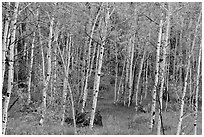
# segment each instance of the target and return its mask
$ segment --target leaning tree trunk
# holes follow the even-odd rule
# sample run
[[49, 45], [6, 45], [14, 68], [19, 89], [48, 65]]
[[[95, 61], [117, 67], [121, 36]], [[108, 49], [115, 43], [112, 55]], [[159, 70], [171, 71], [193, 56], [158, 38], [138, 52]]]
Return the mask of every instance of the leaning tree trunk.
[[88, 79], [90, 75], [90, 71], [91, 73], [90, 68], [91, 70], [90, 66], [91, 66], [90, 62], [91, 58], [90, 60], [91, 56], [90, 58], [91, 47], [92, 39], [94, 31], [98, 18], [100, 14], [100, 8], [95, 18], [94, 23], [92, 27], [90, 39], [89, 44], [87, 59], [88, 60], [87, 63], [86, 75], [85, 80], [84, 91], [83, 100], [81, 112], [83, 113], [84, 111], [87, 98], [88, 92], [88, 88], [87, 90], [88, 86]]
[[152, 101], [151, 112], [150, 127], [151, 131], [153, 128], [154, 123], [155, 125], [155, 116], [156, 100], [156, 92], [157, 86], [159, 79], [159, 65], [160, 53], [160, 49], [162, 34], [163, 21], [161, 19], [160, 21], [159, 29], [158, 40], [156, 53], [156, 65], [155, 76], [154, 85], [152, 93]]
[[191, 57], [194, 49], [196, 39], [197, 33], [198, 28], [200, 19], [201, 17], [201, 13], [200, 13], [196, 26], [194, 34], [194, 36], [191, 49], [189, 52], [190, 56], [189, 54], [187, 65], [187, 69], [186, 72], [187, 72], [184, 80], [183, 95], [182, 93], [180, 112], [179, 120], [177, 128], [177, 133], [175, 134], [179, 135], [181, 131], [182, 122], [183, 118], [184, 103], [186, 92], [187, 85], [188, 83], [187, 84], [189, 70], [190, 68]]
[[15, 42], [16, 26], [18, 9], [19, 3], [17, 2], [13, 3], [15, 4], [14, 7], [14, 11], [13, 18], [11, 22], [11, 43], [12, 43], [9, 48], [8, 46], [9, 58], [9, 64], [8, 68], [9, 66], [8, 73], [8, 86], [6, 94], [4, 97], [3, 108], [2, 112], [3, 116], [2, 121], [2, 134], [6, 135], [6, 129], [8, 117], [7, 116], [7, 112], [10, 99], [11, 92], [13, 87], [14, 70], [14, 50]]
[[74, 132], [76, 136], [77, 133], [76, 123], [75, 114], [75, 110], [74, 103], [73, 94], [69, 83], [68, 81], [68, 86], [70, 93], [71, 102], [72, 108], [72, 115], [74, 126]]
[[[101, 72], [103, 57], [104, 51], [104, 47], [106, 43], [107, 30], [109, 17], [110, 17], [109, 11], [107, 11], [107, 13], [105, 15], [105, 21], [101, 29], [102, 29], [102, 36], [103, 34], [102, 38], [103, 36], [102, 41], [102, 45], [100, 47], [100, 51], [99, 56], [97, 60], [98, 60], [98, 65], [94, 83], [95, 87], [94, 85], [93, 97], [93, 101], [91, 114], [90, 123], [90, 129], [94, 128], [93, 127], [94, 120], [95, 118], [95, 114], [97, 103], [97, 99], [99, 90], [99, 86], [100, 82]], [[107, 5], [108, 7], [108, 2]]]
[[197, 74], [196, 83], [196, 87], [195, 102], [195, 107], [194, 122], [194, 135], [197, 135], [197, 119], [198, 115], [197, 117], [198, 109], [198, 100], [199, 86], [200, 71], [201, 59], [201, 50], [202, 44], [201, 46], [202, 42], [201, 41], [199, 52], [198, 59]]
[[[61, 125], [65, 124], [64, 123], [65, 116], [66, 104], [67, 92], [68, 78], [69, 73], [70, 59], [71, 44], [71, 37], [70, 35], [69, 45], [68, 43], [68, 39], [67, 42], [67, 46], [70, 46], [68, 47], [67, 56], [67, 67], [65, 64], [65, 60], [62, 56], [61, 51], [60, 52], [61, 58], [63, 61], [65, 76], [64, 76], [63, 91], [63, 107], [62, 118]], [[59, 49], [60, 51], [60, 48]]]
[[95, 82], [94, 84], [96, 85], [94, 89], [93, 98], [92, 110], [91, 114], [90, 125], [91, 130], [93, 128], [93, 124], [95, 116], [96, 107], [97, 103], [97, 99], [99, 90], [100, 78], [102, 65], [103, 57], [104, 48], [105, 42], [104, 43], [100, 48], [101, 48], [100, 51], [99, 60], [98, 58], [99, 62], [98, 67], [96, 75], [96, 78], [94, 82]]

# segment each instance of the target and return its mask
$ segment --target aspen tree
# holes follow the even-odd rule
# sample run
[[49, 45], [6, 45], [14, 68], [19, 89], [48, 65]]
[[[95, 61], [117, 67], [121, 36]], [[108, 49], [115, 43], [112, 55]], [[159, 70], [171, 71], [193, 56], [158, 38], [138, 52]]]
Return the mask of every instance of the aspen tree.
[[[61, 125], [65, 124], [64, 123], [65, 116], [66, 102], [67, 94], [68, 78], [69, 73], [70, 59], [71, 43], [71, 36], [68, 37], [70, 37], [69, 41], [69, 45], [68, 43], [68, 39], [67, 42], [68, 49], [67, 52], [67, 62], [65, 62], [65, 58], [64, 60], [61, 53], [60, 56], [61, 54], [61, 58], [63, 61], [64, 69], [65, 77], [64, 75], [63, 90], [63, 107], [62, 118]], [[60, 51], [60, 48], [59, 49]]]
[[[44, 83], [45, 80], [45, 64], [44, 53], [43, 49], [42, 38], [40, 37], [42, 37], [40, 29], [39, 20], [37, 25], [39, 36], [39, 41], [41, 53], [42, 61], [42, 76], [43, 78], [42, 79], [44, 85], [45, 81]], [[26, 45], [27, 45], [25, 42], [25, 47], [24, 52], [26, 49]], [[39, 19], [39, 13], [38, 15], [38, 21]], [[36, 12], [39, 12], [40, 8], [39, 10]]]
[[[34, 45], [35, 47], [34, 43], [35, 45], [34, 41], [35, 43], [36, 32], [34, 32], [33, 35], [33, 37], [31, 45], [31, 51], [30, 60], [31, 58], [30, 63], [29, 73], [28, 80], [28, 100], [27, 101], [29, 105], [31, 101], [31, 83], [32, 79], [31, 81], [32, 71], [33, 66], [34, 54]], [[37, 13], [35, 16], [36, 20], [38, 16], [38, 10]]]
[[162, 34], [163, 21], [162, 19], [160, 20], [159, 29], [158, 40], [157, 44], [156, 57], [156, 65], [155, 76], [154, 85], [152, 93], [152, 101], [151, 112], [150, 127], [151, 131], [153, 128], [154, 123], [155, 125], [155, 117], [156, 111], [155, 113], [156, 103], [156, 92], [159, 79], [159, 65], [160, 53], [160, 49]]
[[51, 86], [50, 84], [51, 90], [50, 89], [51, 94], [50, 92], [51, 96], [50, 102], [51, 104], [54, 99], [54, 96], [56, 89], [57, 73], [57, 50], [58, 38], [60, 30], [59, 29], [59, 22], [57, 22], [56, 27], [54, 31], [54, 41], [55, 45], [54, 43], [55, 46], [53, 48], [53, 55], [54, 53], [53, 58], [53, 70], [54, 68], [53, 73], [54, 73], [51, 80]]
[[144, 48], [143, 54], [140, 65], [138, 77], [136, 85], [136, 87], [135, 91], [136, 89], [135, 94], [135, 102], [136, 104], [135, 103], [136, 107], [135, 108], [137, 112], [138, 106], [138, 97], [139, 85], [142, 71], [144, 61], [146, 53], [146, 49]]
[[117, 87], [118, 73], [118, 59], [117, 46], [116, 41], [115, 43], [115, 56], [116, 60], [115, 69], [115, 82], [114, 95], [114, 105], [116, 103], [117, 97]]
[[[82, 79], [81, 79], [81, 93], [80, 93], [79, 101], [78, 101], [78, 107], [79, 107], [82, 98], [82, 101], [83, 101], [83, 97], [86, 97], [84, 96], [84, 92], [83, 91], [84, 91], [85, 70], [86, 71], [86, 68], [85, 68], [85, 59], [82, 60], [82, 67], [81, 67], [81, 71], [83, 72], [81, 74], [82, 75]], [[81, 111], [84, 111], [81, 109]], [[85, 106], [85, 103], [84, 106]], [[82, 103], [83, 104], [83, 102]], [[84, 53], [85, 54], [85, 53]], [[83, 58], [83, 57], [82, 58]], [[82, 107], [83, 108], [83, 107]]]
[[178, 35], [176, 32], [176, 40], [174, 52], [174, 56], [173, 67], [173, 80], [176, 80], [176, 69], [177, 57], [176, 56], [178, 44], [178, 40], [177, 35]]
[[[166, 19], [166, 24], [167, 22], [166, 29], [166, 34], [164, 34], [164, 44], [161, 44], [162, 50], [162, 59], [161, 57], [162, 61], [160, 66], [161, 74], [161, 84], [159, 98], [159, 106], [160, 104], [159, 109], [160, 107], [159, 112], [158, 124], [157, 131], [157, 135], [160, 135], [161, 131], [159, 130], [161, 130], [162, 118], [161, 120], [162, 116], [162, 105], [163, 107], [162, 103], [163, 93], [165, 78], [166, 64], [166, 58], [167, 50], [169, 42], [169, 38], [170, 26], [171, 10], [171, 3], [168, 3], [168, 9]], [[168, 86], [167, 84], [166, 86]]]
[[[13, 14], [12, 18], [13, 18], [11, 21], [11, 32], [10, 30], [11, 36], [11, 42], [12, 44], [8, 47], [9, 57], [8, 80], [8, 86], [6, 94], [4, 97], [3, 107], [2, 112], [3, 116], [2, 121], [2, 134], [6, 135], [6, 129], [8, 117], [7, 112], [10, 99], [11, 92], [13, 87], [14, 70], [14, 52], [15, 42], [16, 26], [18, 12], [18, 8], [19, 4], [18, 2], [15, 2], [13, 8], [14, 8], [13, 10]], [[12, 4], [11, 5], [12, 7]]]
[[197, 35], [197, 31], [199, 24], [199, 23], [201, 16], [201, 12], [200, 12], [197, 23], [196, 24], [195, 33], [194, 31], [194, 36], [191, 48], [189, 52], [189, 56], [187, 62], [187, 66], [186, 73], [184, 81], [183, 94], [182, 92], [181, 103], [180, 110], [179, 121], [177, 127], [177, 133], [175, 134], [180, 135], [181, 131], [181, 129], [183, 118], [184, 104], [185, 106], [184, 101], [184, 97], [185, 99], [187, 84], [189, 83], [187, 83], [189, 71], [190, 67], [191, 57], [194, 49], [196, 37]]
[[126, 60], [126, 70], [125, 83], [123, 84], [125, 84], [124, 88], [125, 86], [124, 95], [124, 99], [123, 97], [124, 101], [123, 99], [124, 103], [124, 107], [126, 103], [126, 96], [128, 93], [126, 92], [129, 92], [130, 86], [129, 88], [130, 83], [129, 85], [130, 79], [129, 80], [130, 66], [130, 54], [131, 50], [130, 52], [131, 48], [130, 50], [131, 46], [130, 48], [130, 43], [129, 43], [126, 48], [126, 53], [127, 57]]
[[128, 108], [131, 104], [132, 97], [131, 99], [132, 92], [133, 80], [133, 65], [134, 51], [134, 42], [131, 38], [130, 40], [131, 47], [131, 51], [130, 66], [130, 70], [129, 74], [130, 72], [129, 79], [129, 95]]
[[[144, 91], [145, 89], [144, 93], [145, 91], [144, 96], [143, 100], [145, 100], [147, 98], [148, 88], [148, 67], [149, 67], [148, 63], [148, 59], [150, 55], [150, 52], [149, 54], [147, 50], [146, 53], [147, 51], [146, 55], [147, 53], [146, 58], [147, 58], [146, 61], [145, 70], [145, 74], [144, 78], [145, 84]], [[151, 38], [151, 29], [149, 29], [149, 43], [148, 41], [147, 46], [150, 44]]]
[[[144, 99], [148, 98], [147, 97], [148, 89], [148, 65], [149, 67], [148, 63], [148, 59], [146, 61], [145, 76], [145, 92]], [[147, 57], [148, 58], [149, 54], [147, 53], [148, 54]]]
[[[177, 77], [176, 76], [177, 83], [180, 81], [181, 77], [181, 67], [180, 66], [182, 65], [182, 61], [179, 60], [179, 57], [177, 63], [178, 61], [178, 67], [176, 68], [176, 72], [178, 72], [179, 73]], [[183, 35], [184, 31], [182, 29], [181, 32], [179, 34], [179, 40], [178, 45], [180, 45], [182, 45], [182, 40], [184, 33]], [[177, 50], [179, 54], [178, 56], [181, 57], [182, 56], [182, 52], [180, 51], [182, 51], [181, 46], [180, 47], [178, 46], [178, 49]], [[181, 28], [183, 28], [184, 24], [184, 18], [181, 23]]]
[[196, 87], [195, 102], [195, 107], [194, 112], [195, 110], [194, 119], [194, 135], [197, 135], [197, 119], [198, 115], [197, 117], [198, 113], [198, 98], [199, 94], [198, 96], [199, 90], [199, 83], [200, 73], [201, 59], [201, 54], [202, 42], [201, 42], [199, 50], [198, 61], [197, 72], [196, 83]]
[[48, 86], [50, 80], [51, 74], [51, 49], [52, 39], [53, 31], [54, 17], [52, 16], [50, 21], [49, 32], [50, 30], [49, 34], [47, 54], [47, 70], [45, 79], [42, 81], [44, 81], [43, 96], [43, 110], [40, 122], [41, 125], [43, 125], [45, 119], [46, 111], [46, 98], [47, 94]]
[[94, 46], [92, 58], [90, 64], [91, 62], [90, 66], [90, 70], [89, 77], [91, 76], [93, 69], [94, 60], [96, 51], [97, 49], [96, 50], [97, 46], [97, 43], [95, 43]]
[[67, 40], [68, 49], [67, 54], [68, 52], [67, 59], [67, 63], [65, 63], [65, 58], [64, 60], [63, 55], [58, 44], [57, 45], [58, 50], [61, 58], [62, 60], [64, 71], [65, 73], [63, 87], [63, 107], [62, 118], [61, 125], [65, 124], [64, 123], [65, 115], [66, 102], [67, 94], [67, 87], [69, 88], [71, 101], [72, 109], [72, 115], [74, 124], [74, 128], [75, 134], [77, 134], [76, 125], [75, 112], [74, 105], [74, 101], [72, 91], [70, 85], [68, 81], [69, 68], [70, 64], [70, 56], [72, 41], [71, 36], [70, 34], [69, 44], [68, 46], [68, 42]]
[[[9, 24], [10, 20], [9, 15], [6, 14], [5, 21], [4, 31], [3, 35], [2, 46], [2, 86], [3, 88], [4, 77], [5, 69], [6, 57], [6, 53], [8, 45], [7, 42], [8, 44], [7, 40], [8, 42], [9, 30]], [[8, 6], [10, 6], [10, 3], [8, 3]]]
[[92, 111], [91, 113], [90, 126], [91, 130], [93, 128], [93, 124], [95, 116], [96, 107], [97, 103], [97, 98], [99, 90], [100, 78], [102, 63], [103, 57], [104, 47], [103, 47], [104, 45], [99, 48], [101, 48], [100, 51], [99, 60], [98, 58], [99, 62], [98, 67], [96, 75], [97, 75], [95, 80], [97, 81], [93, 81], [96, 83], [96, 87], [95, 85], [93, 96], [94, 94], [93, 99]]
[[102, 44], [100, 46], [100, 51], [98, 59], [98, 66], [94, 83], [95, 85], [95, 87], [93, 93], [93, 101], [91, 114], [90, 123], [90, 129], [94, 128], [93, 127], [93, 125], [95, 117], [95, 113], [97, 104], [97, 100], [99, 89], [100, 80], [101, 72], [103, 57], [104, 51], [104, 47], [106, 43], [107, 30], [108, 26], [109, 19], [111, 14], [110, 15], [109, 10], [108, 3], [106, 3], [107, 5], [106, 9], [103, 10], [106, 12], [107, 9], [107, 13], [105, 13], [105, 21], [104, 24], [103, 23], [101, 30], [102, 28]]
[[123, 77], [124, 77], [125, 69], [125, 65], [126, 61], [124, 60], [122, 72], [122, 76], [121, 76], [118, 88], [117, 94], [117, 98], [116, 102], [119, 102], [120, 96], [120, 91], [122, 83]]
[[191, 72], [192, 76], [191, 79], [190, 83], [191, 82], [192, 89], [189, 91], [191, 91], [190, 94], [191, 102], [190, 100], [191, 109], [193, 110], [194, 105], [193, 101], [195, 96], [193, 95], [195, 95], [195, 91], [196, 87], [195, 82], [196, 82], [194, 77], [196, 76], [192, 75], [194, 74], [193, 71], [194, 70], [196, 69], [194, 65], [194, 62], [196, 64], [197, 63], [194, 56], [193, 55], [192, 60], [193, 64], [192, 62]]
[[72, 91], [70, 85], [68, 81], [68, 86], [70, 93], [71, 102], [72, 108], [71, 106], [72, 110], [72, 115], [74, 126], [74, 130], [75, 136], [77, 134], [76, 121], [75, 115], [74, 102]]
[[88, 88], [87, 90], [88, 84], [88, 79], [90, 75], [90, 71], [91, 67], [90, 69], [91, 63], [90, 65], [90, 60], [91, 56], [90, 58], [91, 46], [92, 40], [94, 32], [94, 31], [96, 24], [97, 21], [100, 14], [100, 7], [98, 11], [98, 12], [95, 18], [93, 26], [92, 27], [91, 34], [90, 38], [91, 36], [89, 43], [88, 53], [87, 58], [88, 58], [86, 74], [85, 80], [84, 91], [83, 100], [81, 113], [82, 112], [83, 114], [85, 106], [88, 93]]

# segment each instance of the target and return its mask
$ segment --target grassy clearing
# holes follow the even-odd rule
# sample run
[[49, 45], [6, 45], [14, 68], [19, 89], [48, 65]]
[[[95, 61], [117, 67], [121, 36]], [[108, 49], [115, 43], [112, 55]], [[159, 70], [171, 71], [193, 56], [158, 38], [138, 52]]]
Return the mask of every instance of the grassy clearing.
[[[142, 135], [147, 135], [156, 134], [156, 124], [154, 128], [153, 132], [150, 132], [148, 125], [150, 118], [150, 113], [143, 114], [145, 113], [140, 113], [136, 114], [132, 108], [127, 108], [122, 106], [110, 105], [100, 109], [102, 113], [103, 121], [103, 127], [95, 127], [92, 131], [88, 127], [82, 128], [77, 129], [79, 135], [135, 135], [133, 134]], [[29, 114], [16, 118], [10, 118], [8, 124], [7, 134], [12, 135], [73, 135], [74, 133], [73, 127], [66, 124], [63, 126], [60, 125], [60, 114], [49, 111], [48, 113], [47, 119], [43, 127], [38, 124], [39, 116], [35, 114]], [[165, 134], [170, 135], [176, 134], [176, 130], [178, 121], [178, 116], [179, 112], [173, 112], [169, 112], [163, 113], [163, 117], [165, 132]], [[184, 133], [189, 135], [193, 134], [193, 123], [194, 119], [193, 115], [184, 119], [183, 124], [183, 128]], [[199, 111], [198, 118], [198, 134], [202, 135], [202, 115]]]
[[[152, 133], [149, 129], [150, 113], [136, 113], [133, 106], [128, 107], [121, 104], [113, 105], [113, 92], [114, 90], [112, 86], [105, 82], [101, 84], [103, 85], [104, 89], [99, 91], [99, 97], [97, 107], [100, 111], [103, 118], [103, 127], [95, 127], [91, 130], [87, 127], [81, 128], [77, 128], [77, 134], [80, 135], [155, 135], [156, 131], [157, 123], [156, 123]], [[9, 135], [74, 135], [74, 130], [72, 126], [66, 124], [63, 126], [60, 125], [61, 121], [61, 115], [60, 108], [58, 107], [52, 111], [48, 107], [45, 124], [43, 127], [38, 124], [39, 120], [39, 114], [33, 113], [25, 114], [18, 112], [17, 106], [20, 104], [17, 104], [10, 112], [10, 116], [8, 120], [7, 133]], [[163, 112], [163, 119], [165, 134], [170, 135], [175, 135], [177, 127], [178, 121], [179, 113], [178, 109], [173, 109], [169, 104], [168, 112]], [[184, 133], [188, 135], [192, 135], [194, 130], [193, 127], [194, 117], [195, 116], [191, 115], [184, 119], [182, 128]], [[201, 135], [202, 133], [202, 114], [199, 110], [198, 117], [198, 134]], [[87, 109], [90, 110], [92, 102], [91, 98], [93, 93], [89, 92], [88, 104]], [[66, 114], [70, 116], [71, 110], [69, 109]], [[102, 81], [108, 81], [107, 79]], [[174, 106], [177, 104], [171, 104]], [[157, 122], [157, 116], [156, 119]]]

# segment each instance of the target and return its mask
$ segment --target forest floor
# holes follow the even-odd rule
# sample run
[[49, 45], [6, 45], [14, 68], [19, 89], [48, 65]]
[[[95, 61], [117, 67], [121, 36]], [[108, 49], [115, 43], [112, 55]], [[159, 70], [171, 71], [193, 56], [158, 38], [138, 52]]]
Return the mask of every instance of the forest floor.
[[[77, 128], [78, 135], [152, 135], [156, 134], [156, 128], [157, 122], [152, 132], [149, 129], [150, 113], [136, 113], [134, 107], [128, 107], [121, 104], [113, 105], [113, 88], [108, 90], [104, 90], [99, 93], [99, 97], [97, 107], [98, 110], [100, 110], [103, 120], [103, 127], [94, 127], [93, 130], [90, 130], [89, 127]], [[9, 135], [73, 135], [74, 131], [72, 126], [65, 123], [64, 126], [61, 126], [60, 123], [61, 114], [55, 110], [55, 111], [48, 109], [45, 123], [43, 127], [39, 125], [39, 114], [35, 113], [29, 113], [25, 114], [17, 111], [18, 108], [11, 108], [10, 115], [8, 120], [7, 133]], [[163, 112], [163, 122], [164, 130], [165, 134], [170, 135], [175, 135], [178, 123], [179, 111], [173, 111]], [[183, 120], [183, 126], [182, 128], [184, 133], [188, 135], [192, 135], [194, 131], [194, 117], [195, 116], [191, 115]], [[198, 113], [198, 129], [197, 131], [199, 135], [202, 135], [202, 113], [200, 110]], [[91, 94], [88, 99], [88, 101], [91, 101]]]

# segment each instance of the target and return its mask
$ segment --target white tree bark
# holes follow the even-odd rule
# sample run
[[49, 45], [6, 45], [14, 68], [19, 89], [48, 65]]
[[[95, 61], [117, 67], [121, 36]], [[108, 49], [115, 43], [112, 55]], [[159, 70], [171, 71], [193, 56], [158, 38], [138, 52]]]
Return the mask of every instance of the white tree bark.
[[[61, 56], [62, 61], [63, 59], [64, 71], [65, 73], [63, 87], [63, 107], [62, 118], [61, 125], [65, 124], [64, 123], [65, 116], [66, 104], [67, 93], [68, 79], [69, 72], [70, 60], [71, 45], [71, 37], [70, 35], [69, 44], [68, 43], [68, 39], [67, 42], [67, 46], [70, 46], [68, 47], [67, 56], [67, 62], [65, 65], [65, 59], [63, 58], [61, 54], [60, 54]], [[67, 67], [66, 65], [67, 63]], [[59, 49], [60, 51], [60, 48]]]
[[[105, 4], [107, 4], [107, 8], [106, 6], [107, 11], [107, 13], [106, 13], [105, 14], [105, 21], [101, 29], [102, 29], [102, 45], [100, 47], [100, 51], [98, 59], [98, 65], [97, 72], [95, 78], [96, 78], [94, 82], [95, 87], [94, 85], [93, 97], [93, 101], [91, 114], [90, 123], [90, 129], [94, 128], [93, 127], [93, 125], [95, 117], [95, 113], [97, 104], [97, 100], [99, 89], [100, 82], [101, 72], [103, 57], [104, 51], [104, 47], [106, 43], [106, 39], [107, 33], [108, 22], [110, 15], [109, 10], [108, 3]], [[105, 9], [105, 12], [106, 12], [106, 11]]]
[[135, 103], [136, 107], [135, 108], [137, 112], [138, 104], [138, 97], [139, 85], [142, 71], [144, 61], [146, 53], [146, 49], [144, 47], [143, 56], [141, 60], [139, 72], [137, 81], [136, 86], [136, 87], [135, 91], [136, 89], [135, 94], [135, 101], [136, 105]]
[[118, 88], [117, 94], [117, 98], [116, 102], [119, 102], [120, 100], [120, 96], [121, 98], [120, 93], [120, 91], [123, 79], [125, 71], [125, 65], [126, 61], [124, 60], [122, 72], [122, 76], [121, 76]]
[[30, 64], [29, 72], [28, 81], [28, 100], [27, 101], [29, 105], [31, 101], [31, 82], [32, 70], [33, 66], [34, 54], [34, 47], [35, 37], [36, 33], [34, 31], [33, 38], [31, 46], [31, 54], [30, 59], [31, 57]]
[[93, 101], [92, 110], [90, 122], [90, 126], [91, 130], [93, 128], [93, 124], [95, 116], [95, 114], [97, 103], [97, 99], [99, 90], [100, 78], [102, 65], [103, 57], [104, 50], [104, 46], [105, 45], [101, 46], [99, 58], [98, 70], [97, 70], [95, 82], [96, 84], [93, 95]]
[[[131, 91], [129, 90], [130, 88], [129, 86], [130, 84], [129, 85], [130, 79], [129, 80], [130, 76], [129, 78], [130, 72], [130, 56], [131, 48], [130, 43], [129, 43], [126, 48], [126, 53], [127, 57], [126, 60], [127, 58], [126, 65], [126, 70], [125, 83], [124, 98], [123, 97], [124, 101], [123, 99], [124, 105], [125, 106], [127, 101], [127, 103], [128, 103], [130, 95], [132, 94], [130, 92], [129, 94], [127, 93]], [[127, 96], [128, 94], [128, 98]]]
[[189, 52], [191, 52], [188, 54], [190, 54], [188, 58], [187, 66], [186, 73], [187, 71], [184, 82], [183, 92], [181, 100], [181, 105], [179, 120], [177, 128], [177, 133], [175, 134], [180, 135], [181, 129], [183, 118], [184, 102], [184, 97], [185, 99], [187, 85], [188, 83], [187, 84], [188, 77], [190, 66], [191, 58], [195, 44], [196, 37], [197, 33], [198, 25], [199, 27], [199, 22], [201, 17], [201, 13], [200, 13], [196, 26], [194, 34], [194, 36], [191, 49]]
[[51, 47], [52, 49], [51, 45], [52, 43], [53, 27], [54, 21], [54, 17], [51, 17], [50, 25], [49, 30], [50, 30], [48, 42], [47, 57], [47, 71], [46, 76], [44, 80], [43, 96], [43, 109], [42, 116], [40, 122], [41, 125], [43, 125], [45, 119], [46, 111], [46, 103], [47, 105], [46, 98], [47, 94], [48, 86], [50, 80], [51, 74]]
[[199, 93], [198, 95], [199, 91], [199, 84], [200, 72], [201, 58], [201, 53], [202, 43], [201, 41], [199, 52], [198, 59], [197, 74], [196, 83], [196, 87], [195, 102], [195, 107], [194, 122], [194, 135], [197, 135], [197, 119], [198, 115], [197, 117], [198, 113], [198, 99]]
[[[161, 58], [162, 60], [160, 68], [161, 70], [161, 84], [159, 98], [159, 116], [158, 120], [157, 135], [160, 135], [161, 133], [161, 126], [162, 118], [161, 120], [162, 116], [162, 109], [163, 105], [162, 103], [163, 93], [164, 87], [166, 67], [166, 57], [169, 41], [170, 24], [171, 12], [171, 3], [168, 3], [168, 8], [166, 20], [167, 23], [166, 28], [166, 34], [163, 36], [165, 41], [164, 40], [164, 44], [161, 44], [162, 48], [162, 58]], [[167, 84], [166, 86], [168, 86]]]
[[155, 125], [155, 115], [156, 111], [155, 113], [156, 103], [156, 91], [159, 79], [159, 65], [160, 53], [160, 49], [162, 34], [163, 20], [160, 20], [159, 30], [158, 39], [156, 54], [156, 65], [155, 76], [154, 85], [152, 93], [152, 101], [151, 112], [150, 127], [151, 131], [153, 128], [154, 123]]
[[[9, 15], [6, 15], [6, 19], [5, 24], [3, 37], [2, 44], [2, 86], [3, 88], [4, 76], [5, 70], [6, 56], [7, 46], [9, 45], [7, 45], [9, 30], [9, 20], [10, 20], [8, 16]], [[9, 5], [7, 6], [10, 6], [10, 2]]]
[[8, 86], [4, 102], [3, 103], [3, 108], [2, 112], [3, 116], [2, 121], [2, 134], [4, 134], [5, 136], [6, 132], [7, 121], [8, 119], [7, 112], [10, 99], [11, 92], [13, 87], [14, 70], [14, 50], [15, 42], [16, 26], [18, 12], [18, 8], [19, 4], [18, 2], [15, 2], [14, 9], [13, 18], [11, 22], [11, 44], [9, 49], [8, 47], [9, 53], [9, 62], [8, 79]]
[[116, 103], [117, 97], [117, 87], [118, 83], [117, 85], [118, 77], [118, 56], [117, 49], [117, 45], [115, 42], [115, 55], [116, 59], [115, 70], [115, 82], [114, 95], [114, 105]]
[[99, 10], [95, 18], [93, 26], [92, 27], [91, 34], [90, 38], [91, 36], [89, 43], [88, 53], [87, 57], [88, 59], [87, 64], [87, 68], [86, 73], [87, 71], [85, 79], [84, 92], [82, 107], [81, 111], [83, 114], [85, 106], [87, 98], [88, 92], [88, 88], [87, 90], [88, 84], [88, 79], [90, 75], [91, 70], [90, 65], [91, 67], [91, 61], [90, 63], [91, 58], [90, 55], [91, 49], [91, 45], [93, 36], [96, 23], [100, 14], [100, 10]]
[[129, 94], [128, 107], [130, 107], [132, 98], [131, 99], [132, 95], [131, 97], [133, 90], [132, 92], [133, 78], [133, 65], [134, 51], [134, 40], [131, 39], [130, 41], [132, 42], [130, 42], [131, 46], [131, 51], [130, 66], [130, 70], [129, 74], [130, 72], [129, 79]]

